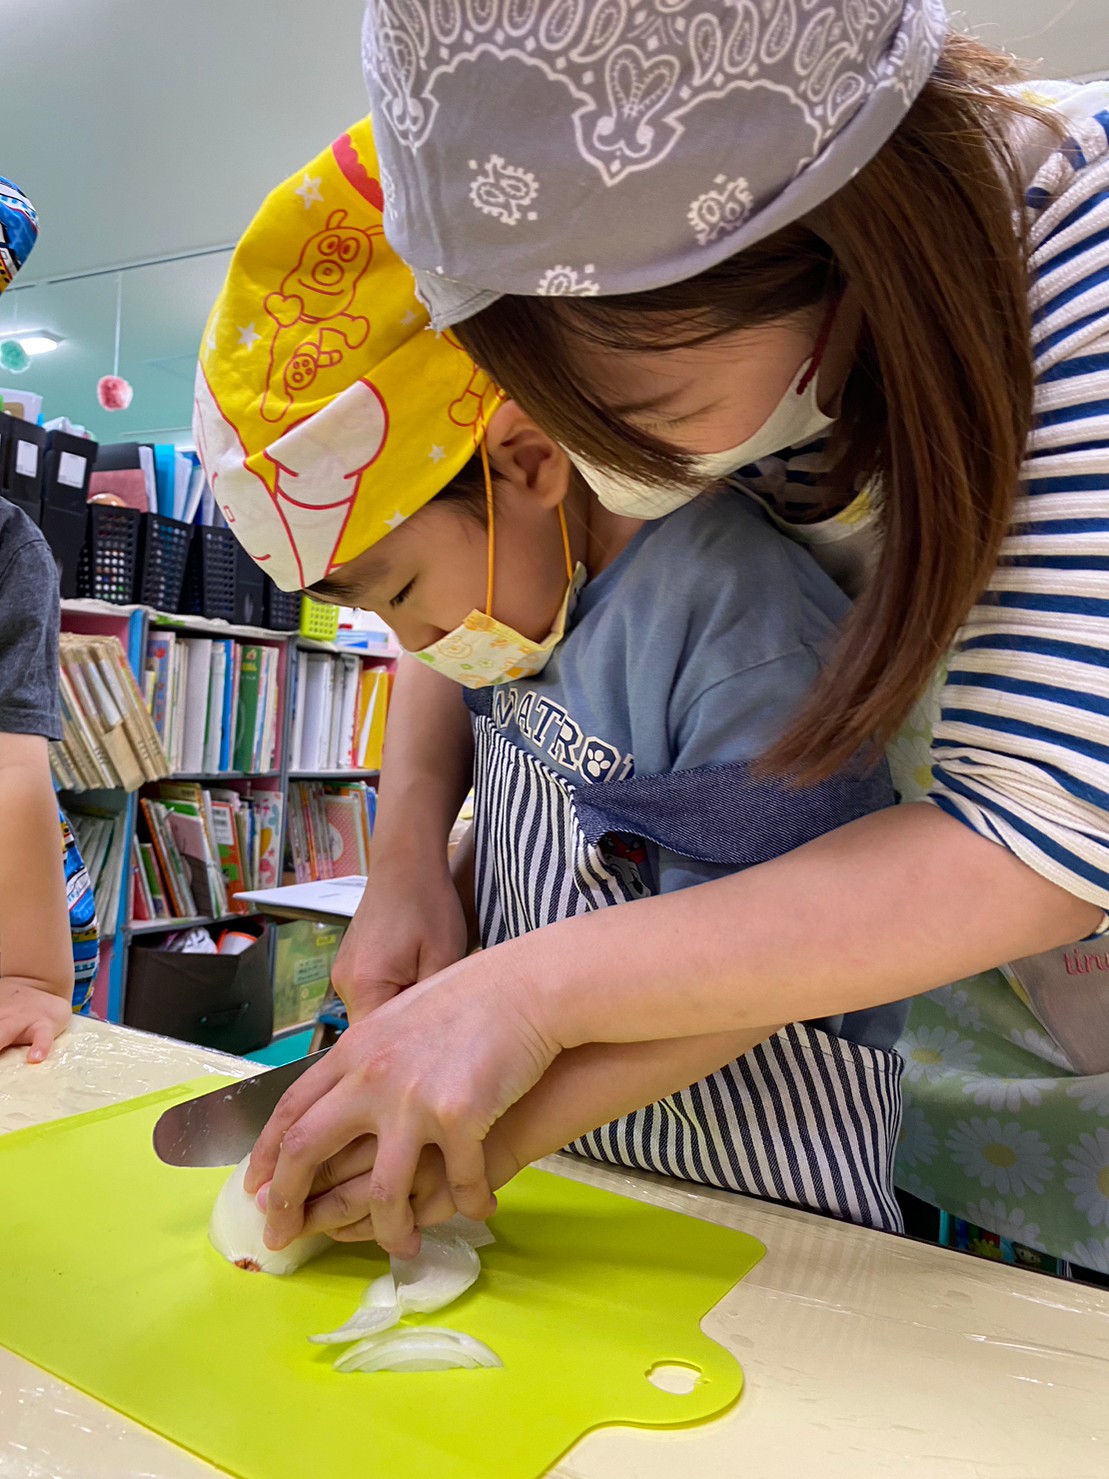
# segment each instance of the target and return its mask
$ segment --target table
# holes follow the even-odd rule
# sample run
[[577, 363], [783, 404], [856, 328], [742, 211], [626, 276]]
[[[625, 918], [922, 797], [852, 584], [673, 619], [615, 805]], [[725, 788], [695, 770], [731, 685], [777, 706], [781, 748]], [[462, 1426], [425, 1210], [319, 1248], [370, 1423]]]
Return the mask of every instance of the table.
[[[767, 1258], [705, 1318], [704, 1329], [741, 1358], [748, 1386], [738, 1406], [725, 1417], [698, 1428], [668, 1432], [610, 1428], [586, 1436], [552, 1472], [556, 1479], [780, 1479], [781, 1475], [844, 1479], [1104, 1479], [1109, 1462], [1109, 1293], [721, 1193], [554, 1156], [544, 1166], [577, 1179], [745, 1230], [766, 1243]], [[213, 1479], [217, 1470], [0, 1349], [0, 1479]], [[46, 1064], [30, 1068], [19, 1051], [0, 1054], [0, 1132], [94, 1108], [209, 1073], [248, 1075], [256, 1065], [87, 1019], [77, 1019]]]

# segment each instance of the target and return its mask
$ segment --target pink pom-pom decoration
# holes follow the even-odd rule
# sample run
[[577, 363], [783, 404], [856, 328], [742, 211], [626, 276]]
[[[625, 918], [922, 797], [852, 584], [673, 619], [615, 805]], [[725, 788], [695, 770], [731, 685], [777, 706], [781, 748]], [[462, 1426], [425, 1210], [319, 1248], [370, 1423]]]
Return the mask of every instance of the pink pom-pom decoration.
[[125, 410], [130, 404], [133, 396], [133, 387], [123, 378], [116, 375], [104, 375], [97, 383], [97, 396], [100, 406], [107, 411]]

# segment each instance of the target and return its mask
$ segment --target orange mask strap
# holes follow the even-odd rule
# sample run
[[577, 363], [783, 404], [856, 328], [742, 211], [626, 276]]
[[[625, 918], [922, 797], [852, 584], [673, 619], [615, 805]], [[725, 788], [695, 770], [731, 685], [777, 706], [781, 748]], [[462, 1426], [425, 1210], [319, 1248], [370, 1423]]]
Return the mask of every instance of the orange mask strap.
[[[486, 444], [484, 436], [480, 443], [480, 448], [486, 492], [487, 532], [487, 586], [485, 611], [486, 617], [491, 617], [493, 601], [495, 553], [494, 501], [491, 472]], [[567, 523], [563, 504], [559, 503], [557, 511], [560, 527], [568, 583], [573, 582], [574, 572]]]
[[491, 617], [493, 600], [495, 548], [494, 515], [494, 500], [490, 466], [484, 434], [480, 443], [480, 448], [486, 492], [487, 532], [487, 590], [485, 611], [486, 617]]

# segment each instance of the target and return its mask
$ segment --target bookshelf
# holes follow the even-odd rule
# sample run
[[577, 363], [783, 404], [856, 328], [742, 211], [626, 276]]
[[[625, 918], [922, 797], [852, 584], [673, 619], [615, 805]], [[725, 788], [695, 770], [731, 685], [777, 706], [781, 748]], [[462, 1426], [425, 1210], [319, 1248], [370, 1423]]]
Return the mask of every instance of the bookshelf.
[[[276, 688], [272, 762], [251, 770], [242, 767], [171, 769], [163, 781], [145, 782], [134, 791], [62, 790], [59, 797], [66, 810], [111, 812], [123, 830], [124, 864], [114, 927], [102, 932], [101, 965], [93, 996], [93, 1013], [109, 1021], [123, 1021], [131, 943], [186, 929], [240, 924], [258, 919], [257, 915], [227, 912], [146, 919], [132, 918], [132, 850], [135, 843], [151, 835], [142, 801], [159, 800], [160, 788], [170, 783], [235, 791], [254, 800], [264, 794], [280, 797], [276, 882], [282, 882], [289, 837], [290, 785], [371, 789], [379, 771], [369, 766], [334, 764], [293, 768], [295, 709], [305, 707], [293, 694], [299, 665], [302, 678], [305, 671], [302, 654], [331, 659], [336, 671], [356, 673], [356, 692], [346, 707], [361, 701], [363, 674], [392, 669], [394, 654], [377, 644], [364, 650], [338, 642], [321, 642], [288, 632], [190, 616], [172, 615], [142, 605], [117, 606], [103, 601], [75, 599], [62, 601], [62, 631], [89, 637], [117, 637], [142, 691], [152, 637], [167, 636], [178, 642], [197, 638], [272, 651], [271, 670]], [[380, 704], [387, 706], [388, 680], [368, 681], [367, 690], [380, 691]], [[98, 894], [98, 912], [110, 915]], [[342, 709], [339, 697], [335, 697], [335, 715]], [[172, 763], [171, 745], [165, 744]]]

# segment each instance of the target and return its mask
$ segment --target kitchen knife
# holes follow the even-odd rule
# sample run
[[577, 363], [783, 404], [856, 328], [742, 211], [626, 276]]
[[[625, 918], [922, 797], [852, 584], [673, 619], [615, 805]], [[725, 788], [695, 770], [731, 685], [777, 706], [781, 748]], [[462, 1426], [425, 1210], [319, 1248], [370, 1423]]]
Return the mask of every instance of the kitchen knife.
[[307, 1057], [223, 1087], [176, 1105], [164, 1112], [155, 1125], [152, 1142], [156, 1153], [162, 1161], [175, 1166], [219, 1166], [236, 1164], [250, 1152], [280, 1098], [304, 1071], [323, 1058], [328, 1048]]

